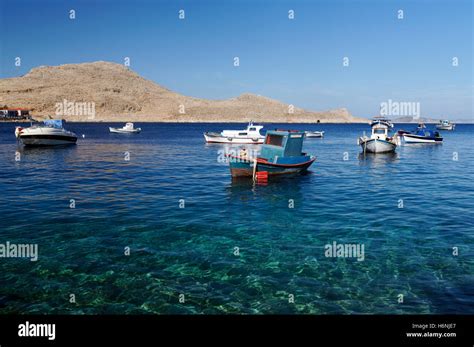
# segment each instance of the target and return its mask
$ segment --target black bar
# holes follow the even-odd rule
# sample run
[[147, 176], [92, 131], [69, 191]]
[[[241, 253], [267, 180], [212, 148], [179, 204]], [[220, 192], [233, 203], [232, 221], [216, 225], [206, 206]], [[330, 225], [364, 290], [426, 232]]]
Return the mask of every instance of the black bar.
[[[304, 344], [324, 345], [345, 343], [360, 344], [371, 343], [403, 345], [474, 346], [474, 316], [462, 315], [436, 316], [429, 315], [403, 316], [386, 315], [382, 316], [368, 315], [362, 316], [216, 316], [78, 316], [0, 315], [0, 347], [27, 345], [50, 345], [59, 346], [77, 344], [91, 345], [98, 342], [107, 343], [118, 342], [122, 344], [127, 342], [141, 345], [148, 341], [155, 341], [154, 345], [168, 345], [168, 341], [173, 341], [173, 346], [182, 341], [195, 344], [216, 341], [222, 344], [235, 343], [246, 345], [258, 338], [270, 343], [270, 341], [280, 342], [289, 338], [293, 346]], [[19, 325], [27, 322], [37, 324], [55, 324], [55, 340], [48, 340], [48, 336], [40, 337], [18, 337]], [[407, 336], [407, 333], [420, 333], [425, 336]], [[434, 334], [455, 334], [455, 336], [434, 336]]]

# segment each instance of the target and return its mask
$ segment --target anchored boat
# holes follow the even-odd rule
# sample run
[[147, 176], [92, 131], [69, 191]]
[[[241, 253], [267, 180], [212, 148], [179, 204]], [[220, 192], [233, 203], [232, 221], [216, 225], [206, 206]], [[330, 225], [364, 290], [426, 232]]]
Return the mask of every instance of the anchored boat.
[[63, 120], [46, 120], [41, 124], [37, 124], [27, 128], [19, 127], [15, 127], [15, 135], [18, 140], [26, 146], [46, 146], [65, 145], [74, 144], [77, 142], [77, 138], [76, 134], [63, 128]]
[[266, 132], [265, 140], [260, 153], [257, 157], [251, 158], [246, 155], [234, 155], [228, 154], [230, 169], [232, 177], [239, 177], [244, 176], [256, 178], [257, 177], [265, 177], [269, 175], [294, 174], [306, 171], [316, 159], [315, 157], [302, 152], [303, 141], [305, 133], [301, 131], [281, 130], [275, 130]]
[[127, 122], [124, 127], [120, 128], [117, 128], [109, 127], [109, 131], [112, 133], [139, 133], [141, 132], [141, 128], [134, 128], [134, 124], [130, 122]]
[[420, 123], [417, 128], [417, 129], [412, 132], [401, 130], [398, 133], [403, 139], [405, 143], [442, 143], [443, 137], [436, 131], [427, 130], [425, 125], [422, 123]]
[[305, 131], [305, 136], [308, 138], [322, 138], [324, 135], [324, 131]]
[[375, 117], [371, 124], [371, 130], [372, 132], [370, 137], [364, 135], [358, 138], [358, 143], [362, 148], [364, 152], [377, 153], [381, 153], [394, 152], [397, 145], [396, 141], [394, 137], [389, 137], [389, 132], [393, 125], [388, 119], [381, 117]]
[[266, 136], [261, 135], [260, 130], [264, 127], [260, 125], [255, 125], [251, 122], [250, 122], [245, 130], [224, 130], [220, 133], [210, 132], [205, 132], [204, 135], [206, 142], [211, 143], [224, 143], [247, 144], [262, 144]]
[[436, 128], [439, 130], [448, 130], [450, 131], [455, 129], [455, 125], [454, 123], [449, 121], [450, 120], [440, 120], [438, 124], [436, 124]]

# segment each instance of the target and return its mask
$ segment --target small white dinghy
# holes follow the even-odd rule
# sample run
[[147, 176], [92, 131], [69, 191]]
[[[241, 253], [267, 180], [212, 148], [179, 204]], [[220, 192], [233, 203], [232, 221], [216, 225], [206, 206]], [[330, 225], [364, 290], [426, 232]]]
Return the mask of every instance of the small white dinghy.
[[324, 131], [305, 131], [305, 134], [306, 138], [320, 138], [324, 137]]
[[141, 128], [134, 128], [134, 124], [129, 122], [130, 123], [126, 123], [124, 127], [120, 128], [117, 128], [109, 127], [110, 132], [113, 133], [139, 133], [141, 132]]

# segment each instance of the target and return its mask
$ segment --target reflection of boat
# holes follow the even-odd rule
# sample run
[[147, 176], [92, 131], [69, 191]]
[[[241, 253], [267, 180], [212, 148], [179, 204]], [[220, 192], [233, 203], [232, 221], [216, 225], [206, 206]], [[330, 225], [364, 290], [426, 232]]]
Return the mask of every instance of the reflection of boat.
[[370, 137], [364, 135], [358, 138], [358, 143], [362, 148], [364, 152], [375, 153], [382, 153], [391, 152], [395, 151], [397, 145], [394, 138], [388, 136], [389, 130], [393, 128], [393, 124], [387, 119], [382, 117], [375, 117], [371, 124], [371, 132], [372, 132]]
[[405, 143], [442, 143], [443, 137], [437, 132], [432, 131], [426, 129], [426, 126], [422, 123], [420, 123], [415, 131], [411, 132], [400, 130], [398, 133], [403, 139]]
[[225, 143], [248, 144], [262, 144], [265, 137], [260, 134], [260, 130], [264, 127], [259, 125], [254, 125], [251, 121], [245, 130], [223, 130], [221, 133], [209, 132], [204, 133], [205, 140], [209, 143]]
[[113, 133], [139, 133], [141, 132], [141, 128], [134, 128], [134, 124], [129, 122], [127, 123], [126, 123], [124, 127], [120, 128], [117, 128], [109, 127], [109, 131]]
[[324, 135], [324, 131], [305, 131], [305, 136], [308, 138], [322, 138]]
[[358, 157], [360, 165], [361, 164], [371, 165], [375, 166], [392, 162], [394, 162], [399, 159], [398, 158], [398, 154], [395, 152], [388, 152], [384, 153], [359, 153]]
[[439, 130], [454, 130], [456, 125], [448, 120], [440, 120], [436, 127]]
[[304, 138], [304, 132], [299, 131], [275, 130], [267, 132], [264, 143], [259, 156], [253, 158], [245, 155], [234, 155], [228, 154], [231, 175], [234, 177], [244, 176], [256, 178], [272, 175], [299, 173], [307, 170], [312, 164], [316, 158], [301, 152]]
[[63, 156], [67, 155], [67, 153], [75, 153], [73, 155], [77, 155], [76, 151], [78, 150], [78, 146], [74, 145], [75, 146], [69, 145], [55, 145], [53, 146], [22, 146], [16, 149], [20, 153], [22, 157], [27, 157], [31, 160], [45, 160], [45, 151], [47, 148], [48, 156], [55, 156], [56, 151], [60, 151], [60, 155]]
[[63, 128], [63, 120], [45, 120], [42, 124], [34, 125], [28, 128], [18, 127], [15, 128], [15, 136], [26, 146], [46, 146], [63, 145], [74, 144], [77, 142], [77, 138], [76, 134]]

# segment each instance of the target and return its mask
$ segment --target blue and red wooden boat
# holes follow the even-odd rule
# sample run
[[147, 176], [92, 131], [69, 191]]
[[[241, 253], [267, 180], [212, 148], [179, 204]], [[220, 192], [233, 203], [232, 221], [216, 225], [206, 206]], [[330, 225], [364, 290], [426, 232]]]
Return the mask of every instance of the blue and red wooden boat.
[[236, 177], [247, 176], [256, 178], [259, 172], [268, 172], [268, 175], [292, 174], [305, 172], [317, 158], [302, 152], [303, 141], [305, 137], [304, 131], [284, 130], [273, 130], [267, 131], [264, 143], [259, 156], [255, 158], [251, 158], [244, 155], [234, 155], [228, 154], [230, 169], [232, 177]]

